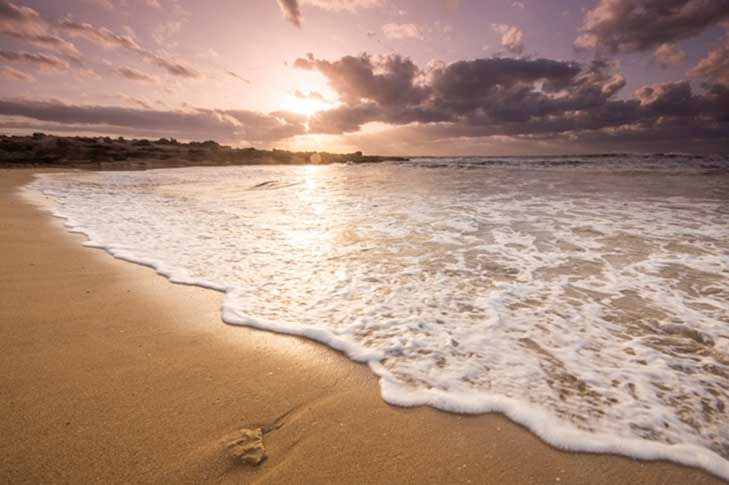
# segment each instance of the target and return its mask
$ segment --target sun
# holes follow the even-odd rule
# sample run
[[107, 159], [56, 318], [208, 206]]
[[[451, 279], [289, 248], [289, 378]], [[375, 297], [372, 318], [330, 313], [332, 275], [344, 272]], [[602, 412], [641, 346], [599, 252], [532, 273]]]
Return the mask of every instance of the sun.
[[327, 110], [333, 108], [332, 104], [322, 100], [316, 99], [298, 97], [293, 95], [287, 95], [286, 99], [283, 106], [284, 110], [300, 114], [306, 116], [307, 118], [312, 116], [318, 112]]

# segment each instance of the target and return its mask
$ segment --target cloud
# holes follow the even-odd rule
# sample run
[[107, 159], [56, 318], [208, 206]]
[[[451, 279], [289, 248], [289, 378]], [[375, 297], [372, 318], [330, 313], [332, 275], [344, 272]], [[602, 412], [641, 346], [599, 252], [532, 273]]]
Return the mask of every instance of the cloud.
[[355, 104], [364, 99], [371, 100], [385, 106], [420, 102], [425, 94], [415, 83], [415, 79], [419, 72], [417, 66], [410, 60], [394, 55], [379, 59], [365, 54], [358, 57], [346, 56], [335, 62], [317, 59], [310, 55], [306, 58], [300, 58], [295, 61], [294, 67], [307, 70], [317, 70], [326, 76], [330, 84], [343, 100], [350, 104]]
[[729, 19], [729, 2], [722, 0], [600, 0], [597, 6], [586, 13], [580, 35], [574, 44], [579, 48], [595, 48], [611, 53], [644, 51], [656, 48], [663, 44], [669, 44], [697, 35], [708, 27]]
[[38, 35], [30, 37], [21, 37], [36, 46], [49, 50], [58, 52], [74, 64], [79, 65], [81, 64], [81, 55], [75, 45], [59, 37], [49, 34], [47, 35]]
[[357, 57], [347, 56], [334, 62], [309, 57], [296, 60], [295, 66], [304, 69], [317, 70], [326, 76], [330, 85], [345, 105], [334, 110], [320, 113], [309, 122], [313, 128], [330, 133], [356, 131], [363, 124], [372, 121], [400, 124], [415, 122], [444, 122], [485, 123], [491, 117], [528, 118], [550, 102], [557, 104], [565, 101], [548, 100], [535, 89], [538, 81], [541, 89], [549, 92], [566, 88], [572, 83], [575, 90], [582, 89], [585, 100], [590, 96], [597, 96], [586, 88], [588, 82], [595, 84], [602, 82], [601, 87], [608, 86], [611, 79], [607, 75], [576, 79], [581, 70], [577, 64], [544, 59], [526, 60], [492, 58], [458, 62], [448, 65], [435, 63], [427, 70], [421, 70], [409, 59], [394, 55], [376, 58], [367, 55]]
[[390, 39], [423, 39], [423, 32], [421, 27], [415, 24], [410, 23], [406, 24], [401, 24], [390, 23], [383, 25], [382, 29], [385, 36]]
[[701, 79], [707, 82], [721, 84], [725, 86], [729, 86], [729, 33], [727, 33], [720, 45], [710, 50], [707, 56], [703, 59], [693, 68], [689, 71], [689, 75], [695, 78]]
[[298, 0], [278, 0], [278, 4], [281, 11], [285, 19], [289, 21], [297, 27], [301, 27], [302, 15], [300, 7]]
[[202, 78], [201, 74], [195, 70], [168, 58], [157, 55], [149, 52], [146, 52], [142, 54], [144, 58], [161, 68], [165, 70], [170, 74], [174, 76], [192, 79]]
[[234, 78], [245, 83], [246, 84], [253, 84], [251, 80], [247, 79], [232, 71], [226, 71], [226, 72], [229, 76]]
[[115, 72], [119, 75], [129, 80], [146, 83], [153, 84], [157, 83], [159, 81], [157, 79], [151, 76], [133, 68], [124, 66], [122, 66], [115, 69]]
[[44, 49], [56, 52], [75, 64], [80, 64], [80, 53], [73, 44], [51, 33], [47, 24], [36, 11], [28, 7], [21, 7], [5, 0], [0, 0], [0, 33], [27, 42]]
[[115, 134], [120, 133], [146, 137], [155, 136], [171, 136], [186, 139], [208, 139], [213, 138], [226, 143], [270, 143], [304, 133], [305, 128], [296, 115], [287, 116], [288, 113], [266, 114], [242, 110], [219, 110], [195, 108], [167, 111], [121, 107], [64, 104], [58, 101], [48, 101], [24, 99], [0, 99], [0, 116], [18, 117], [44, 123], [51, 129], [79, 131], [93, 131], [99, 133]]
[[35, 78], [31, 75], [24, 72], [16, 69], [10, 66], [0, 66], [0, 78], [17, 81], [34, 82]]
[[372, 153], [400, 155], [404, 153], [414, 155], [483, 155], [506, 156], [511, 155], [526, 156], [555, 154], [613, 152], [617, 149], [621, 151], [644, 151], [722, 153], [726, 151], [724, 140], [729, 133], [725, 126], [707, 126], [703, 123], [683, 121], [679, 124], [667, 123], [657, 127], [636, 126], [567, 132], [557, 137], [547, 134], [463, 136], [455, 136], [451, 127], [444, 125], [424, 125], [420, 124], [394, 127], [371, 133], [356, 133], [340, 136], [341, 143]]
[[492, 24], [493, 30], [501, 35], [501, 45], [510, 52], [517, 54], [521, 54], [524, 49], [524, 33], [518, 27], [501, 24]]
[[523, 2], [519, 1], [513, 1], [512, 3], [512, 7], [520, 9], [525, 9], [525, 5]]
[[146, 110], [150, 110], [154, 109], [152, 105], [145, 101], [139, 98], [134, 97], [123, 93], [117, 94], [117, 97], [122, 100], [133, 106], [141, 108]]
[[18, 6], [6, 0], [0, 0], [0, 32], [7, 33], [15, 33], [25, 35], [41, 35], [46, 34], [47, 30], [44, 22], [38, 13], [31, 8]]
[[308, 5], [331, 11], [345, 11], [354, 12], [360, 9], [382, 5], [385, 0], [277, 0], [280, 9], [285, 19], [289, 21], [297, 27], [301, 27], [303, 16], [301, 10], [301, 5]]
[[97, 44], [105, 48], [123, 48], [132, 51], [141, 51], [143, 50], [133, 37], [129, 35], [123, 35], [117, 34], [104, 27], [98, 28], [89, 23], [77, 22], [67, 17], [59, 21], [59, 28], [65, 30], [68, 34], [76, 37], [80, 37]]
[[629, 98], [617, 98], [626, 82], [614, 63], [599, 59], [585, 65], [548, 59], [489, 58], [455, 62], [451, 64], [434, 63], [422, 70], [409, 59], [396, 56], [375, 57], [365, 54], [359, 57], [347, 56], [335, 61], [317, 59], [313, 55], [295, 60], [295, 67], [318, 71], [326, 77], [329, 85], [338, 95], [342, 104], [336, 108], [318, 113], [309, 119], [310, 132], [332, 134], [355, 133], [368, 123], [376, 122], [405, 126], [420, 126], [420, 132], [443, 138], [471, 138], [500, 136], [557, 138], [567, 136], [581, 136], [588, 132], [633, 134], [637, 129], [646, 136], [670, 126], [691, 125], [693, 134], [712, 137], [729, 132], [729, 88], [711, 84], [703, 94], [693, 92], [689, 82], [665, 83], [645, 86]]
[[74, 72], [74, 75], [83, 78], [98, 81], [103, 78], [93, 69], [89, 68], [82, 68]]
[[199, 72], [176, 61], [148, 50], [140, 46], [133, 36], [118, 34], [104, 27], [97, 27], [88, 23], [78, 22], [66, 17], [59, 22], [58, 26], [70, 35], [83, 38], [105, 48], [122, 48], [163, 69], [173, 76], [193, 79], [202, 77]]
[[0, 50], [0, 57], [6, 61], [11, 62], [16, 62], [30, 64], [42, 69], [49, 70], [66, 70], [70, 67], [67, 62], [57, 57], [40, 53], [31, 53], [23, 51], [18, 52], [14, 51]]
[[636, 91], [635, 96], [644, 110], [647, 110], [656, 115], [667, 116], [681, 116], [694, 115], [699, 113], [699, 105], [696, 101], [690, 85], [687, 81], [654, 84], [643, 86]]
[[668, 43], [661, 44], [656, 50], [654, 54], [657, 64], [663, 67], [673, 66], [678, 65], [686, 61], [687, 57], [686, 53], [674, 44]]

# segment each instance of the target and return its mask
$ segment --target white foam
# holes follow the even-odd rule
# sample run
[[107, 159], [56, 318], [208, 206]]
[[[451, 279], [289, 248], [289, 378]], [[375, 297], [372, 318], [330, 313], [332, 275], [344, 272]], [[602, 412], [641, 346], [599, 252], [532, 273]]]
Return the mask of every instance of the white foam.
[[65, 218], [68, 229], [88, 235], [87, 245], [106, 249], [115, 257], [151, 266], [174, 282], [198, 285], [226, 292], [222, 315], [225, 322], [313, 338], [368, 364], [379, 377], [384, 399], [402, 406], [428, 405], [460, 413], [502, 412], [557, 447], [577, 451], [618, 453], [643, 459], [666, 459], [707, 470], [729, 480], [729, 377], [729, 235], [721, 177], [682, 177], [680, 185], [668, 175], [566, 175], [562, 169], [533, 176], [526, 170], [423, 169], [407, 166], [382, 165], [366, 167], [244, 167], [88, 174], [44, 175], [31, 185], [59, 202], [54, 214]]

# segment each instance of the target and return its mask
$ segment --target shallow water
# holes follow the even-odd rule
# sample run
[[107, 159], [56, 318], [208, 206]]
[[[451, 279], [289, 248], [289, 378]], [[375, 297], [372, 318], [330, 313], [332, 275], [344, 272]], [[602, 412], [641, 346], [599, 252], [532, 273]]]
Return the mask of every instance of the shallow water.
[[729, 480], [729, 164], [720, 159], [619, 155], [593, 158], [465, 159], [423, 159], [408, 163], [355, 166], [189, 168], [163, 171], [82, 173], [44, 175], [31, 184], [58, 202], [57, 214], [68, 218], [68, 226], [88, 234], [92, 246], [104, 247], [117, 257], [152, 265], [175, 281], [198, 284], [227, 292], [222, 317], [228, 322], [312, 337], [368, 363], [380, 377], [384, 398], [398, 405], [426, 404], [458, 412], [502, 411], [555, 445], [570, 449], [621, 453], [643, 458], [665, 458], [703, 468]]

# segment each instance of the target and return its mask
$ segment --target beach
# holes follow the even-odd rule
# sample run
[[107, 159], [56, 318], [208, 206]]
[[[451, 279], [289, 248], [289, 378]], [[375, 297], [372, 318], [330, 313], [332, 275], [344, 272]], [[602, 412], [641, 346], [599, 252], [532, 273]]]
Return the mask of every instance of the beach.
[[[706, 472], [666, 462], [638, 461], [616, 456], [563, 452], [547, 445], [524, 428], [499, 415], [460, 416], [426, 407], [406, 408], [388, 405], [381, 397], [377, 378], [368, 368], [323, 345], [305, 339], [225, 324], [221, 319], [222, 293], [193, 286], [173, 284], [149, 268], [117, 260], [101, 250], [81, 247], [86, 237], [65, 232], [62, 222], [20, 197], [16, 189], [32, 180], [33, 170], [0, 170], [0, 388], [3, 410], [0, 414], [0, 479], [8, 483], [170, 482], [317, 483], [722, 483]], [[262, 428], [267, 460], [257, 467], [241, 464], [232, 456], [229, 445], [240, 437], [240, 430]]]

